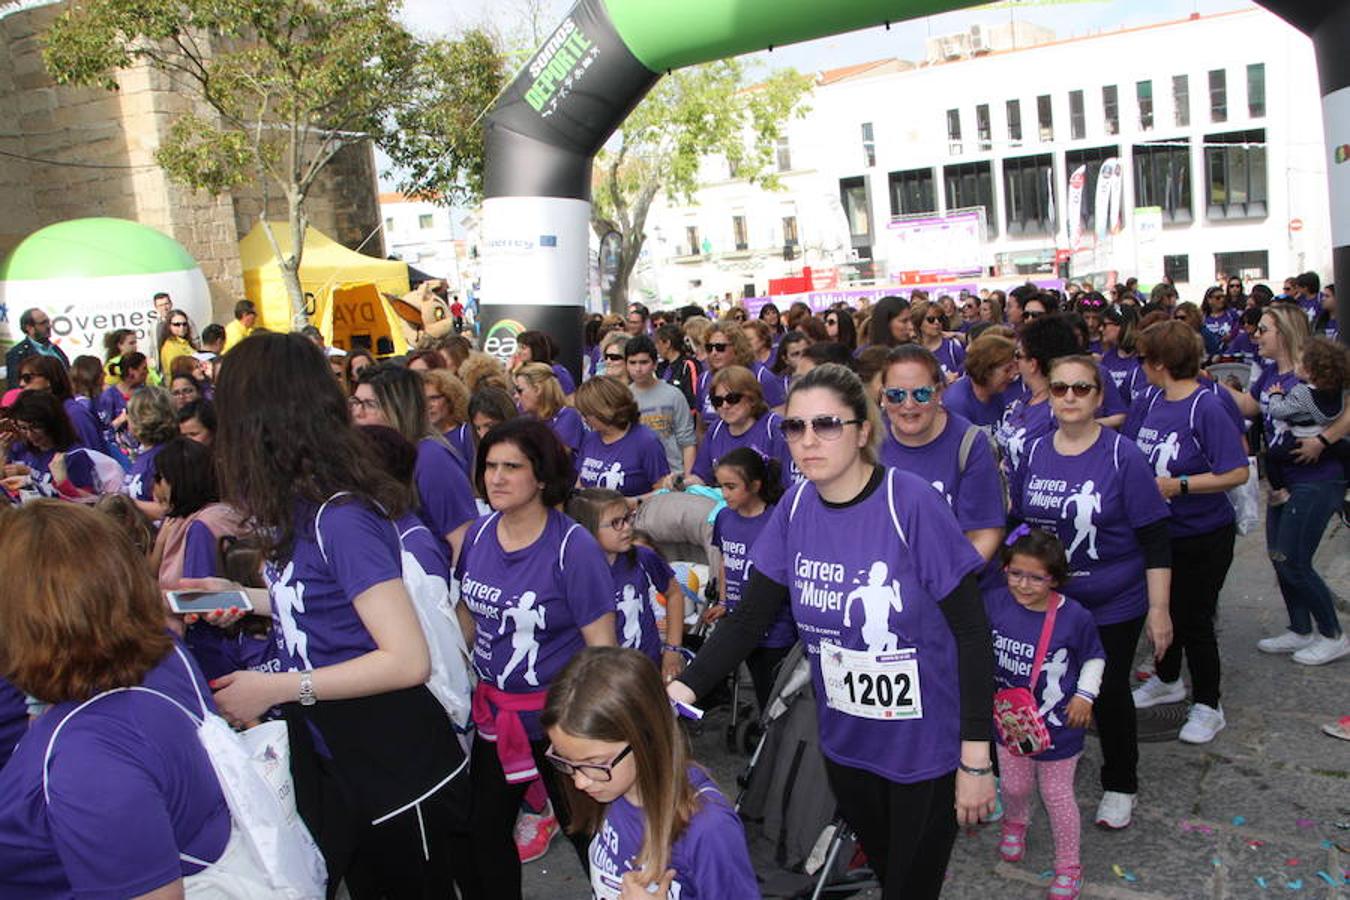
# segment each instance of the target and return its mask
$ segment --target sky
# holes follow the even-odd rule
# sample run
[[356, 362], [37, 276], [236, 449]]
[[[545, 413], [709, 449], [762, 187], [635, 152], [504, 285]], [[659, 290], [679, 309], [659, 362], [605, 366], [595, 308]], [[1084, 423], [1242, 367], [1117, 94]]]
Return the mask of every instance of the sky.
[[[973, 24], [1006, 24], [1012, 18], [1052, 29], [1060, 39], [1186, 17], [1193, 13], [1207, 14], [1256, 6], [1251, 0], [1025, 0], [1013, 8], [972, 8], [893, 24], [889, 30], [877, 27], [746, 55], [750, 78], [760, 77], [774, 68], [792, 67], [805, 72], [815, 72], [888, 57], [922, 61], [926, 37], [965, 31]], [[544, 38], [574, 3], [557, 0], [405, 0], [403, 18], [411, 29], [423, 37], [445, 37], [474, 26], [486, 26], [499, 34], [520, 40], [530, 32], [526, 24], [533, 18], [538, 21]], [[381, 178], [385, 190], [393, 189]]]

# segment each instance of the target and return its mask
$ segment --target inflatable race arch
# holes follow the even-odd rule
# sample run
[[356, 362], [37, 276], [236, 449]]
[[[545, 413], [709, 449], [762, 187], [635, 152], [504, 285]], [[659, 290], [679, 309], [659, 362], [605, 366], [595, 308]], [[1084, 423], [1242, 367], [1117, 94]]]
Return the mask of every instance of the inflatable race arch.
[[[581, 353], [581, 328], [588, 282], [590, 195], [593, 157], [662, 74], [681, 67], [776, 46], [978, 5], [968, 0], [642, 0], [580, 0], [504, 92], [486, 119], [486, 166], [481, 243], [481, 317], [485, 351], [506, 360], [515, 350], [515, 336], [524, 328], [544, 329], [558, 341], [561, 362], [577, 371]], [[1259, 0], [1265, 6], [1313, 38], [1323, 97], [1336, 281], [1350, 283], [1350, 52], [1350, 3], [1325, 0]]]

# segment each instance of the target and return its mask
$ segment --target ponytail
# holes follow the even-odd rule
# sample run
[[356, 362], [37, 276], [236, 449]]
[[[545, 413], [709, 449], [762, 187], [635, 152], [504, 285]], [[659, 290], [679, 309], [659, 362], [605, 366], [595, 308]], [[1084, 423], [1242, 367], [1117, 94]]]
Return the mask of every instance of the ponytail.
[[761, 484], [757, 496], [767, 505], [772, 506], [780, 499], [784, 491], [782, 484], [782, 465], [779, 460], [771, 458], [767, 459], [750, 447], [738, 447], [717, 460], [716, 468], [728, 467], [738, 472], [748, 486], [757, 480]]

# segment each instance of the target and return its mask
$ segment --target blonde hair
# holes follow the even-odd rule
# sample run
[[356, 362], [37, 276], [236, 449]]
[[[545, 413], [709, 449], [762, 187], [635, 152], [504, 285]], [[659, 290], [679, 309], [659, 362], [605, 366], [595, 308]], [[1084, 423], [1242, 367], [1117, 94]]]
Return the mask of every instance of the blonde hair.
[[126, 410], [128, 426], [132, 434], [143, 444], [154, 446], [167, 442], [179, 434], [176, 412], [169, 392], [160, 386], [146, 385], [136, 390], [128, 401]]
[[486, 386], [498, 387], [509, 393], [510, 386], [503, 368], [495, 358], [480, 351], [471, 351], [466, 359], [460, 365], [457, 373], [471, 394]]
[[703, 340], [705, 344], [712, 340], [713, 335], [720, 333], [725, 336], [734, 355], [734, 364], [749, 368], [754, 360], [749, 342], [740, 324], [734, 320], [722, 319], [712, 325], [705, 334]]
[[1273, 303], [1264, 310], [1263, 316], [1269, 316], [1273, 318], [1284, 349], [1288, 356], [1291, 364], [1296, 364], [1301, 358], [1304, 346], [1313, 336], [1306, 316], [1301, 309], [1291, 304]]
[[706, 334], [712, 327], [713, 322], [704, 316], [691, 316], [682, 322], [681, 327], [689, 343], [697, 348], [702, 348]]
[[639, 408], [628, 386], [622, 381], [612, 376], [599, 375], [583, 382], [574, 395], [575, 409], [584, 416], [592, 418], [609, 427], [625, 429], [639, 423]]
[[540, 393], [540, 407], [536, 414], [541, 419], [550, 419], [567, 404], [559, 381], [551, 366], [544, 363], [532, 362], [518, 366], [512, 374], [512, 378], [523, 378]]
[[467, 421], [470, 394], [467, 386], [461, 378], [448, 369], [433, 369], [420, 373], [424, 384], [430, 387], [447, 401], [450, 411], [450, 417], [457, 425]]

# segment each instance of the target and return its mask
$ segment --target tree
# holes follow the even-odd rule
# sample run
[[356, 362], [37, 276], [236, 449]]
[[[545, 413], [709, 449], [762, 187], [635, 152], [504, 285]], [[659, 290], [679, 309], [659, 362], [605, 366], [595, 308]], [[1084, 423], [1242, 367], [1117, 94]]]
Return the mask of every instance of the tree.
[[612, 302], [613, 311], [622, 313], [627, 304], [628, 282], [646, 238], [644, 227], [651, 204], [660, 191], [685, 202], [693, 202], [702, 157], [715, 154], [725, 157], [735, 176], [770, 190], [782, 189], [774, 164], [776, 145], [789, 118], [804, 116], [808, 108], [801, 102], [812, 86], [812, 79], [793, 70], [779, 70], [754, 87], [743, 86], [744, 66], [733, 58], [676, 71], [661, 80], [621, 126], [617, 147], [604, 149], [596, 158], [593, 190], [592, 227], [599, 238], [612, 231], [620, 234], [622, 251]]
[[[305, 204], [324, 168], [343, 148], [368, 140], [390, 149], [403, 166], [414, 162], [406, 186], [420, 193], [473, 193], [482, 179], [482, 144], [477, 114], [488, 105], [505, 78], [501, 59], [484, 36], [472, 31], [456, 41], [427, 44], [413, 37], [396, 19], [400, 0], [84, 0], [61, 15], [46, 36], [45, 63], [58, 82], [116, 88], [116, 70], [142, 64], [162, 73], [193, 103], [193, 110], [177, 118], [156, 153], [156, 160], [175, 182], [216, 194], [253, 182], [259, 187], [265, 211], [272, 196], [284, 196], [291, 248], [285, 253], [264, 213], [263, 225], [281, 271], [297, 327], [306, 321], [299, 275], [307, 227]], [[435, 141], [399, 130], [454, 123]]]

